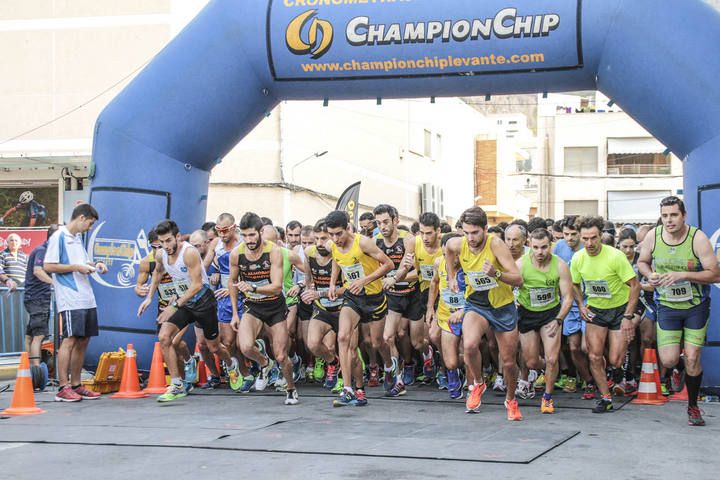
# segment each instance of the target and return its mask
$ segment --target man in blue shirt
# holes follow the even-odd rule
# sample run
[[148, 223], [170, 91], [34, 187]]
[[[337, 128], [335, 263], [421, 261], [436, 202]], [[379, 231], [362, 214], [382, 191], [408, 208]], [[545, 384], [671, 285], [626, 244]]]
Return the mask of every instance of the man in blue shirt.
[[[25, 347], [29, 354], [31, 365], [39, 365], [41, 357], [41, 345], [43, 340], [49, 333], [49, 325], [52, 277], [43, 270], [44, 261], [47, 245], [47, 241], [32, 251], [28, 259], [28, 266], [25, 277], [25, 284], [24, 305], [29, 317], [25, 338]], [[58, 226], [54, 224], [48, 228], [47, 238], [57, 231]]]

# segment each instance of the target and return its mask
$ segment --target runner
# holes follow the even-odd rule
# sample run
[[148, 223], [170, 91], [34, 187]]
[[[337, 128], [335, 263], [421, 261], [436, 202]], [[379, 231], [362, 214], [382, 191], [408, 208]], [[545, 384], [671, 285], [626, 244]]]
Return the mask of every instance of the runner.
[[[583, 399], [590, 400], [594, 399], [596, 390], [590, 371], [589, 364], [584, 338], [586, 326], [581, 316], [577, 303], [573, 301], [573, 306], [563, 322], [563, 336], [567, 338], [567, 346], [572, 361], [577, 373], [583, 381]], [[580, 234], [576, 224], [578, 216], [566, 216], [563, 220], [562, 226], [563, 232], [563, 239], [558, 241], [552, 252], [570, 265], [574, 254], [584, 248], [580, 241]], [[568, 376], [565, 372], [561, 372], [560, 379], [556, 382], [555, 386], [568, 393], [574, 393], [577, 389], [577, 379], [573, 376]]]
[[[464, 376], [461, 369], [462, 364], [460, 353], [462, 326], [462, 319], [464, 314], [465, 296], [466, 285], [464, 279], [464, 273], [458, 264], [456, 268], [456, 276], [459, 288], [458, 292], [451, 291], [448, 284], [448, 277], [445, 257], [441, 255], [435, 259], [433, 277], [428, 289], [427, 316], [434, 320], [433, 324], [440, 332], [440, 345], [443, 361], [447, 369], [448, 391], [451, 399], [461, 399], [463, 395], [463, 386]], [[445, 253], [447, 242], [453, 238], [458, 238], [462, 235], [455, 233], [449, 233], [442, 236], [442, 252]], [[434, 307], [437, 299], [438, 300], [436, 312]], [[468, 383], [474, 383], [471, 376]]]
[[[397, 229], [399, 221], [397, 210], [390, 205], [380, 204], [373, 211], [381, 233], [376, 238], [376, 245], [393, 261], [393, 268], [382, 281], [387, 296], [388, 308], [383, 337], [392, 355], [392, 372], [386, 369], [384, 386], [387, 396], [395, 397], [406, 394], [405, 386], [413, 384], [415, 366], [412, 356], [412, 343], [408, 335], [410, 322], [416, 323], [420, 331], [421, 340], [424, 327], [422, 320], [424, 316], [423, 308], [416, 280], [407, 281], [402, 274], [403, 280], [396, 277], [406, 251], [414, 247], [415, 239], [407, 231]], [[400, 354], [404, 365], [402, 369], [398, 368]], [[417, 277], [414, 271], [412, 276]]]
[[[580, 231], [580, 238], [585, 248], [573, 255], [571, 269], [575, 300], [578, 304], [582, 318], [586, 321], [586, 340], [590, 364], [590, 370], [601, 397], [593, 411], [595, 413], [605, 413], [613, 410], [612, 398], [606, 378], [604, 353], [606, 344], [609, 348], [607, 357], [609, 366], [621, 367], [627, 344], [635, 337], [632, 319], [638, 300], [640, 286], [634, 271], [623, 253], [613, 247], [601, 244], [601, 239], [604, 223], [602, 217], [584, 217], [575, 221]], [[583, 289], [587, 298], [587, 307], [583, 301]]]
[[[324, 361], [321, 359], [317, 361], [308, 348], [308, 335], [309, 323], [313, 313], [313, 308], [312, 304], [308, 304], [303, 301], [299, 301], [297, 314], [299, 322], [297, 334], [296, 347], [306, 366], [305, 375], [305, 379], [309, 381], [323, 381], [324, 373]], [[314, 227], [307, 225], [301, 228], [300, 244], [293, 251], [299, 256], [300, 261], [305, 265], [306, 254], [306, 250], [315, 244]], [[303, 269], [293, 268], [293, 282], [302, 289], [306, 288], [305, 270], [303, 266]]]
[[[377, 246], [373, 240], [358, 234], [351, 234], [348, 215], [342, 211], [333, 211], [325, 219], [330, 240], [325, 248], [333, 255], [333, 265], [328, 297], [331, 301], [341, 298], [335, 286], [342, 271], [345, 290], [342, 295], [344, 302], [339, 318], [338, 339], [338, 348], [344, 387], [339, 398], [333, 402], [334, 407], [348, 405], [361, 406], [366, 404], [362, 375], [353, 372], [357, 356], [358, 334], [358, 324], [362, 322], [369, 323], [373, 346], [379, 350], [385, 361], [385, 370], [392, 370], [392, 362], [387, 347], [381, 346], [385, 315], [387, 311], [387, 301], [383, 288], [381, 279], [393, 269], [393, 263]], [[354, 378], [357, 392], [351, 387]]]
[[[288, 333], [286, 320], [287, 308], [283, 294], [283, 254], [280, 247], [269, 241], [264, 240], [261, 235], [263, 225], [259, 215], [249, 212], [242, 217], [239, 225], [244, 241], [231, 254], [229, 288], [233, 313], [232, 328], [237, 332], [241, 350], [246, 357], [258, 363], [261, 370], [255, 382], [255, 390], [260, 391], [264, 390], [268, 383], [268, 378], [275, 361], [278, 363], [287, 382], [285, 405], [295, 405], [300, 402], [292, 374], [292, 365], [288, 357]], [[264, 350], [259, 349], [256, 340], [264, 326], [267, 328], [271, 338], [274, 361], [269, 358]], [[242, 315], [239, 310], [239, 293], [243, 293], [244, 299]]]
[[339, 361], [336, 351], [336, 344], [340, 309], [343, 304], [342, 296], [344, 292], [342, 281], [339, 277], [336, 283], [336, 293], [338, 297], [335, 301], [328, 298], [332, 271], [332, 254], [326, 247], [330, 238], [325, 221], [320, 219], [314, 227], [315, 245], [307, 247], [305, 254], [305, 272], [306, 288], [302, 295], [303, 304], [313, 304], [313, 313], [309, 322], [307, 338], [307, 347], [326, 367], [324, 387], [328, 389], [334, 388], [338, 377]]
[[465, 362], [474, 378], [466, 404], [469, 413], [478, 411], [486, 386], [483, 379], [482, 358], [479, 348], [482, 337], [492, 328], [498, 343], [500, 360], [507, 385], [505, 405], [508, 420], [517, 421], [522, 420], [515, 394], [518, 367], [516, 361], [518, 345], [517, 312], [511, 287], [522, 285], [522, 280], [508, 248], [499, 238], [487, 233], [487, 216], [481, 207], [473, 207], [463, 212], [459, 220], [465, 237], [449, 240], [445, 254], [450, 291], [457, 293], [460, 291], [456, 277], [458, 264], [466, 274], [468, 285], [462, 331]]
[[[530, 250], [527, 246], [528, 234], [526, 227], [519, 223], [512, 223], [504, 232], [504, 241], [511, 253], [513, 260], [517, 262], [521, 258]], [[523, 399], [534, 398], [535, 394], [534, 386], [529, 381], [529, 370], [520, 351], [518, 357], [519, 373], [516, 391], [516, 395]], [[489, 349], [493, 360], [498, 367], [498, 371], [492, 388], [494, 392], [504, 393], [507, 387], [504, 382], [502, 367], [498, 361], [498, 357], [499, 353], [497, 343], [494, 338], [490, 338]], [[517, 306], [518, 288], [513, 288], [513, 292]], [[492, 332], [488, 337], [493, 337]]]
[[523, 281], [518, 293], [518, 325], [523, 358], [528, 368], [539, 369], [544, 366], [540, 355], [544, 351], [545, 389], [541, 404], [541, 413], [554, 414], [552, 395], [557, 374], [562, 334], [562, 323], [572, 306], [573, 296], [571, 275], [568, 265], [551, 252], [552, 235], [544, 228], [536, 228], [530, 236], [530, 251], [516, 262]]
[[[163, 249], [158, 251], [151, 285], [146, 298], [137, 310], [139, 317], [151, 303], [154, 294], [166, 272], [172, 277], [174, 285], [172, 291], [168, 292], [174, 298], [169, 304], [157, 317], [157, 321], [160, 326], [159, 340], [172, 382], [165, 393], [157, 398], [158, 402], [168, 402], [186, 396], [190, 388], [183, 384], [183, 374], [178, 365], [178, 358], [182, 358], [183, 351], [172, 343], [179, 332], [192, 323], [196, 323], [203, 330], [204, 338], [210, 352], [219, 356], [228, 370], [231, 389], [238, 390], [242, 385], [237, 359], [231, 357], [225, 346], [220, 343], [217, 316], [217, 303], [211, 290], [200, 252], [188, 242], [182, 242], [177, 224], [171, 220], [165, 220], [157, 225], [155, 229]], [[185, 379], [186, 383], [190, 384], [191, 380]]]
[[702, 381], [701, 351], [705, 341], [709, 317], [710, 297], [710, 284], [720, 282], [720, 270], [711, 244], [706, 235], [696, 227], [686, 224], [687, 213], [683, 201], [671, 195], [660, 202], [662, 224], [649, 233], [643, 241], [638, 264], [640, 273], [650, 279], [650, 284], [655, 287], [655, 298], [658, 306], [657, 319], [657, 341], [661, 363], [669, 369], [680, 363], [681, 344], [684, 351], [685, 381], [688, 393], [688, 424], [692, 426], [704, 426], [705, 422], [697, 405], [697, 399]]
[[98, 212], [90, 204], [81, 204], [73, 210], [69, 224], [61, 227], [49, 238], [43, 268], [47, 273], [52, 274], [56, 306], [60, 319], [62, 340], [57, 359], [59, 388], [54, 401], [73, 402], [100, 398], [100, 394], [89, 390], [81, 384], [81, 374], [86, 350], [91, 337], [99, 335], [95, 297], [88, 276], [96, 272], [103, 274], [107, 272], [107, 267], [101, 262], [92, 263], [83, 244], [82, 235], [90, 230], [99, 217]]

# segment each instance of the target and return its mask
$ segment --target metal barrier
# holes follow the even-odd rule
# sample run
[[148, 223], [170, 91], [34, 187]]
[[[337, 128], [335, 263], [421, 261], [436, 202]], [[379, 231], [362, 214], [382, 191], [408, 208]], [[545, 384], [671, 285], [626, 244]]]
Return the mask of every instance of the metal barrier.
[[[11, 293], [5, 286], [0, 289], [0, 355], [14, 354], [24, 351], [24, 342], [26, 326], [28, 322], [28, 315], [23, 304], [24, 296], [24, 288], [19, 288], [14, 292]], [[51, 301], [50, 319], [55, 318], [55, 308], [54, 301]], [[50, 321], [49, 326], [50, 332], [49, 336], [53, 338], [55, 322]]]

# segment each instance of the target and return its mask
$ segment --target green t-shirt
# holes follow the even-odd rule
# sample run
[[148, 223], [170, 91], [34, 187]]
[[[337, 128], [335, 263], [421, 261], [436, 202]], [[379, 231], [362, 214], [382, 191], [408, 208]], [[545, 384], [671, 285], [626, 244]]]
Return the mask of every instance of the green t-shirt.
[[600, 252], [597, 256], [590, 256], [585, 249], [576, 252], [572, 257], [571, 268], [572, 281], [576, 284], [583, 284], [588, 305], [600, 309], [608, 309], [620, 307], [628, 302], [630, 289], [626, 282], [636, 277], [635, 273], [625, 254], [615, 248], [603, 245]]

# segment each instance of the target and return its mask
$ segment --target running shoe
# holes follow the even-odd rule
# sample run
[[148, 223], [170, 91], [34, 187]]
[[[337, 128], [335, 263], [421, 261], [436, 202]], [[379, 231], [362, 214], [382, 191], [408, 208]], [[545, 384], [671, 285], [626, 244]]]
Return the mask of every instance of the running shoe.
[[682, 391], [683, 387], [683, 373], [677, 369], [673, 369], [670, 379], [671, 381], [671, 390], [674, 392], [678, 392]]
[[555, 388], [560, 389], [564, 389], [565, 386], [568, 380], [568, 375], [563, 374], [556, 380], [555, 384]]
[[305, 369], [304, 376], [305, 381], [309, 383], [311, 383], [315, 381], [314, 376], [314, 365], [307, 365]]
[[379, 367], [376, 363], [375, 365], [370, 365], [369, 370], [368, 387], [378, 387], [380, 383]]
[[240, 390], [243, 384], [244, 378], [240, 372], [237, 358], [233, 358], [230, 366], [226, 365], [226, 369], [228, 373], [229, 383], [231, 389], [236, 392]]
[[186, 396], [187, 393], [183, 385], [179, 385], [171, 384], [166, 390], [166, 392], [158, 397], [156, 401], [163, 403], [169, 402]]
[[502, 375], [498, 374], [495, 379], [492, 389], [495, 393], [499, 394], [503, 394], [506, 392], [507, 388], [504, 382], [503, 377]]
[[397, 397], [405, 395], [407, 392], [405, 386], [402, 382], [397, 382], [395, 386], [388, 392], [385, 393], [385, 397]]
[[438, 386], [438, 390], [448, 390], [449, 385], [448, 378], [445, 372], [439, 369], [436, 378]]
[[313, 376], [316, 382], [323, 382], [325, 375], [325, 362], [321, 357], [316, 357], [314, 366], [313, 371]]
[[435, 366], [434, 364], [432, 351], [432, 347], [429, 347], [431, 353], [428, 355], [423, 355], [423, 373], [428, 379], [432, 379], [434, 376], [434, 370]]
[[66, 385], [59, 390], [55, 396], [54, 400], [58, 402], [77, 402], [83, 400], [82, 396], [72, 389], [71, 385]]
[[613, 389], [612, 388], [612, 393], [617, 396], [624, 396], [626, 393], [626, 387], [624, 379], [622, 382], [616, 383]]
[[661, 382], [661, 391], [662, 395], [667, 397], [668, 396], [670, 395], [670, 390], [668, 387], [666, 382]]
[[538, 371], [534, 369], [530, 369], [528, 375], [528, 381], [530, 384], [534, 384], [538, 377]]
[[342, 389], [339, 397], [333, 400], [333, 407], [355, 406], [359, 406], [357, 398], [354, 392], [347, 390]]
[[213, 389], [218, 388], [221, 384], [221, 380], [219, 376], [212, 376], [212, 375], [208, 377], [208, 381], [204, 384], [199, 387], [202, 389]]
[[463, 396], [463, 391], [462, 387], [463, 383], [459, 369], [447, 370], [448, 388], [449, 395], [451, 399], [461, 399]]
[[275, 365], [274, 361], [268, 358], [268, 362], [266, 366], [261, 368], [259, 373], [255, 381], [254, 387], [255, 391], [261, 391], [265, 390], [269, 382], [269, 378], [272, 371]]
[[344, 386], [344, 382], [341, 376], [339, 375], [338, 374], [337, 380], [334, 387], [332, 388], [331, 393], [333, 393], [337, 394], [343, 391]]
[[273, 362], [273, 367], [270, 372], [270, 374], [268, 380], [268, 385], [273, 386], [280, 377], [280, 372], [281, 374], [279, 367], [276, 362]]
[[275, 390], [279, 392], [285, 392], [287, 389], [288, 383], [284, 376], [280, 375], [274, 384]]
[[356, 405], [354, 406], [366, 406], [368, 402], [367, 401], [365, 391], [363, 388], [359, 388], [355, 390], [356, 401]]
[[78, 386], [80, 387], [74, 388], [75, 392], [79, 395], [85, 400], [93, 400], [97, 399], [101, 397], [100, 393], [89, 390], [83, 385]]
[[543, 397], [541, 401], [541, 407], [540, 409], [542, 414], [553, 414], [555, 410], [554, 408], [554, 404], [552, 399], [546, 399]]
[[596, 397], [595, 396], [597, 390], [595, 385], [591, 382], [587, 382], [585, 388], [584, 387], [582, 398], [585, 400], [592, 400]]
[[287, 390], [286, 394], [286, 398], [284, 402], [285, 405], [297, 405], [299, 402], [299, 397], [296, 389], [290, 389], [292, 390]]
[[540, 373], [538, 377], [535, 382], [535, 389], [538, 390], [545, 390], [545, 377], [544, 373]]
[[190, 394], [194, 389], [194, 385], [191, 383], [183, 380], [183, 388], [185, 389], [185, 393], [188, 394]]
[[702, 412], [697, 406], [691, 407], [689, 406], [687, 411], [688, 413], [688, 425], [693, 426], [705, 426], [705, 422], [702, 416]]
[[592, 410], [593, 413], [607, 413], [613, 411], [613, 404], [611, 399], [605, 398], [601, 398], [596, 405]]
[[513, 399], [514, 400], [505, 400], [504, 404], [507, 411], [507, 419], [510, 421], [519, 421], [523, 420], [522, 414], [521, 414], [517, 400]]
[[257, 339], [256, 338], [255, 343], [261, 354], [266, 357], [268, 356], [267, 353], [266, 345], [263, 339]]
[[414, 373], [415, 369], [415, 364], [409, 364], [404, 366], [403, 370], [402, 379], [402, 383], [409, 386], [415, 384], [415, 377]]
[[466, 401], [466, 413], [476, 413], [479, 409], [482, 403], [482, 396], [485, 391], [487, 387], [485, 383], [480, 384], [476, 384], [470, 387], [470, 393]]
[[535, 391], [532, 387], [529, 381], [519, 380], [517, 386], [516, 391], [516, 395], [523, 399], [530, 399], [535, 397]]
[[577, 390], [577, 379], [574, 377], [568, 377], [564, 387], [563, 386], [563, 391], [567, 393], [575, 393]]
[[395, 378], [394, 371], [385, 371], [383, 383], [383, 387], [386, 392], [391, 390], [393, 387], [395, 383]]
[[338, 366], [337, 362], [334, 364], [327, 364], [326, 369], [326, 374], [325, 379], [324, 388], [331, 389], [335, 386], [337, 382], [339, 364]]
[[184, 368], [185, 382], [196, 383], [197, 379], [197, 359], [193, 356], [191, 356], [190, 359], [184, 362]]
[[630, 380], [628, 380], [624, 382], [625, 394], [625, 396], [633, 396], [637, 395], [637, 381], [634, 379]]
[[241, 387], [239, 391], [241, 393], [250, 393], [255, 383], [255, 377], [251, 375], [250, 375], [243, 377], [243, 382]]
[[304, 377], [304, 369], [300, 357], [296, 354], [291, 358], [293, 369], [293, 379], [295, 383], [300, 382]]

